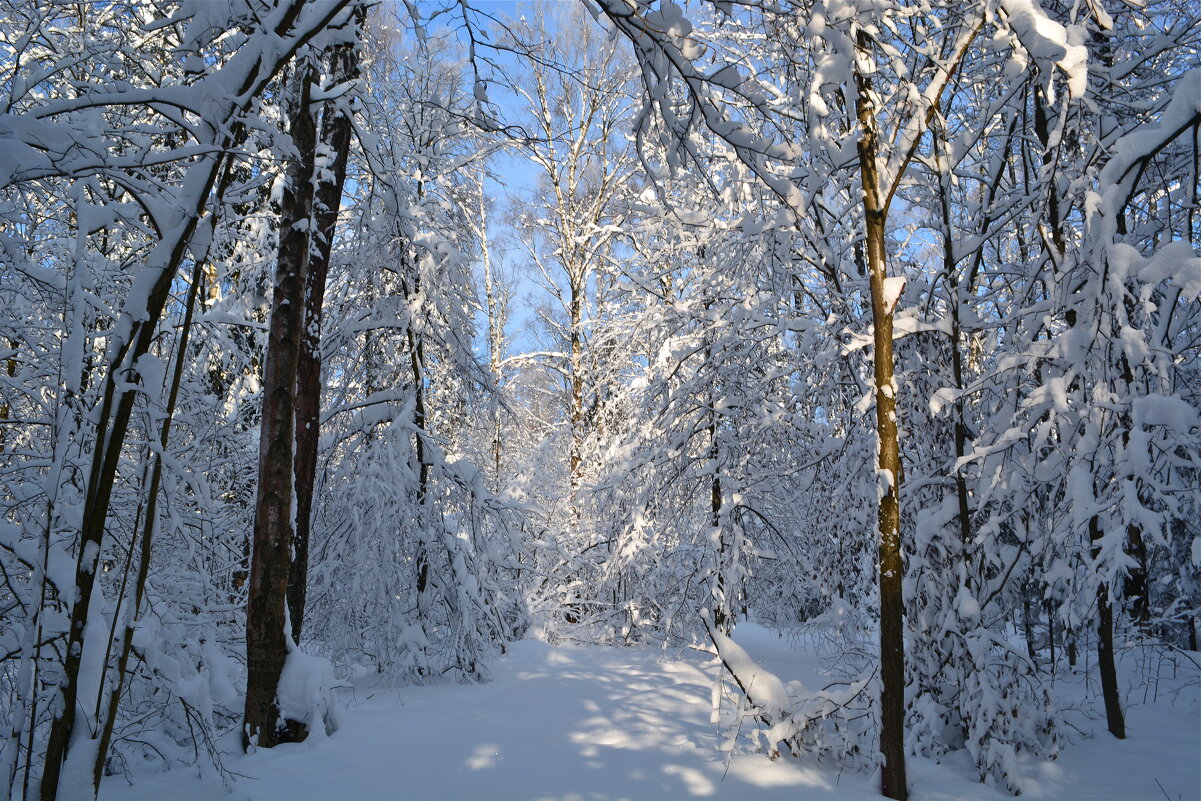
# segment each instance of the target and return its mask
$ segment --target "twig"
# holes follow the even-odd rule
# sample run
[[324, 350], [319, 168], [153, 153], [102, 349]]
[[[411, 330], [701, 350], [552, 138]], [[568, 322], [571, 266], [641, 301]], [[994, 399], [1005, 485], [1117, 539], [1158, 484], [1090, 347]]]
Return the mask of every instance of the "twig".
[[[1157, 778], [1154, 778], [1155, 782], [1165, 797], [1170, 801], [1174, 801]], [[1175, 801], [1181, 801], [1181, 797], [1179, 795]]]

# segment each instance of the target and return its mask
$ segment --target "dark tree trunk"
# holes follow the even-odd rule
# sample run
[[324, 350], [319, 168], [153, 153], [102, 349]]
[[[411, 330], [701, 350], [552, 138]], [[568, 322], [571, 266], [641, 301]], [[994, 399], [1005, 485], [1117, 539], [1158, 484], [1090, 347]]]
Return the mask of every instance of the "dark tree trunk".
[[[352, 119], [344, 106], [331, 102], [327, 106], [322, 123], [320, 140], [322, 151], [333, 161], [317, 182], [314, 202], [316, 241], [309, 244], [309, 263], [305, 291], [303, 335], [297, 365], [294, 474], [296, 504], [295, 526], [287, 597], [293, 639], [299, 644], [302, 635], [307, 586], [308, 558], [320, 428], [321, 372], [320, 333], [324, 296], [336, 223], [346, 176]], [[337, 85], [358, 76], [357, 47], [348, 43], [331, 48], [329, 56], [331, 80]]]
[[[142, 526], [141, 544], [133, 600], [121, 638], [115, 677], [108, 691], [106, 708], [102, 709], [101, 704], [105, 699], [103, 686], [97, 700], [96, 719], [101, 731], [93, 771], [93, 789], [97, 796], [111, 742], [135, 633], [140, 620], [152, 554], [153, 537], [157, 519], [157, 505], [162, 473], [162, 455], [167, 449], [173, 417], [178, 398], [199, 289], [203, 281], [202, 265], [197, 264], [193, 271], [185, 305], [185, 311], [159, 443], [161, 450], [155, 457], [147, 493], [145, 517]], [[227, 162], [227, 167], [218, 191], [219, 203], [228, 181], [231, 162]], [[133, 556], [131, 543], [130, 559]]]
[[1037, 669], [1036, 649], [1034, 639], [1031, 605], [1028, 586], [1023, 586], [1022, 593], [1024, 637], [1025, 636], [1028, 657], [1032, 665]]
[[[907, 798], [907, 785], [904, 740], [904, 665], [902, 571], [902, 551], [899, 527], [899, 486], [901, 474], [894, 374], [893, 337], [893, 314], [896, 301], [886, 293], [887, 269], [885, 243], [886, 207], [881, 191], [878, 168], [879, 146], [875, 117], [874, 93], [869, 76], [858, 71], [854, 74], [858, 90], [857, 115], [862, 130], [857, 146], [862, 187], [868, 267], [874, 328], [874, 370], [876, 417], [878, 439], [877, 480], [886, 483], [878, 508], [879, 552], [881, 711], [882, 794], [903, 801]], [[868, 36], [860, 30], [855, 46], [865, 54], [870, 53], [871, 43]]]
[[[416, 430], [414, 441], [415, 455], [419, 464], [418, 489], [416, 500], [418, 508], [424, 511], [428, 490], [430, 467], [425, 451], [426, 417], [424, 383], [424, 350], [421, 342], [411, 327], [406, 332], [410, 353], [410, 366], [414, 389], [414, 426]], [[429, 575], [430, 567], [427, 543], [423, 536], [420, 540], [417, 557], [417, 589], [419, 608], [423, 627], [425, 623], [426, 595], [429, 585]], [[411, 297], [405, 284], [404, 289], [406, 297]]]
[[1127, 528], [1127, 553], [1134, 559], [1134, 564], [1129, 570], [1124, 582], [1123, 591], [1130, 604], [1129, 608], [1132, 620], [1144, 633], [1151, 633], [1151, 623], [1150, 587], [1148, 565], [1148, 555], [1141, 527], [1136, 524], [1130, 524]]
[[[715, 593], [713, 615], [713, 622], [718, 631], [727, 636], [732, 633], [734, 626], [733, 604], [731, 600], [725, 570], [729, 547], [722, 526], [722, 488], [717, 468], [720, 452], [717, 436], [718, 424], [716, 409], [716, 393], [717, 371], [714, 370], [712, 379], [714, 383], [709, 392], [708, 426], [709, 444], [709, 459], [714, 471], [710, 484], [710, 522], [716, 534], [717, 539], [715, 557]], [[713, 365], [712, 346], [707, 343], [703, 353], [706, 365]], [[706, 300], [705, 311], [710, 312], [712, 304], [711, 300]], [[697, 254], [700, 259], [704, 258], [705, 252], [703, 246]], [[705, 333], [707, 341], [710, 334]]]
[[[227, 162], [233, 146], [245, 133], [239, 118], [292, 56], [295, 50], [271, 53], [272, 58], [260, 60], [233, 94], [239, 99], [224, 108], [224, 115], [207, 122], [222, 133], [213, 140], [218, 150], [193, 162], [183, 185], [199, 188], [187, 201], [191, 205], [182, 225], [169, 232], [152, 251], [158, 274], [146, 297], [145, 307], [124, 309], [118, 329], [128, 324], [128, 335], [115, 346], [103, 382], [104, 386], [91, 437], [95, 447], [84, 491], [75, 577], [75, 594], [72, 604], [56, 711], [50, 725], [39, 793], [41, 801], [55, 801], [76, 722], [80, 671], [98, 563], [105, 536], [115, 479], [125, 444], [140, 380], [136, 367], [139, 359], [149, 352], [159, 333], [159, 323], [179, 267], [183, 263], [197, 226], [207, 210], [221, 169]], [[289, 4], [273, 32], [280, 37], [289, 34], [304, 4]], [[309, 29], [309, 36], [323, 28], [342, 7], [344, 0], [330, 4], [323, 12], [323, 21]]]
[[[716, 472], [719, 455], [719, 449], [716, 435], [717, 431], [716, 413], [713, 407], [715, 402], [711, 396], [709, 415], [710, 459], [715, 471], [710, 488], [710, 505], [711, 523], [718, 539], [715, 557], [716, 561], [716, 597], [714, 603], [713, 621], [717, 630], [728, 636], [733, 632], [734, 618], [726, 582], [725, 566], [728, 555], [728, 544], [721, 525], [722, 491], [720, 479]], [[707, 351], [706, 358], [710, 357]]]
[[[1109, 731], [1118, 739], [1126, 739], [1124, 715], [1121, 707], [1114, 652], [1113, 612], [1107, 585], [1103, 582], [1098, 590], [1098, 663], [1101, 680], [1103, 697]], [[1094, 517], [1090, 519], [1090, 538], [1094, 544], [1101, 540], [1102, 534], [1098, 518]]]
[[277, 697], [278, 684], [290, 646], [290, 635], [286, 623], [286, 603], [293, 538], [293, 490], [294, 418], [297, 365], [303, 337], [304, 300], [309, 254], [308, 224], [313, 211], [313, 183], [316, 131], [309, 97], [315, 73], [310, 66], [301, 70], [298, 97], [291, 117], [291, 135], [297, 152], [290, 164], [281, 202], [280, 241], [264, 374], [259, 468], [247, 613], [247, 685], [243, 745], [270, 748], [282, 742], [301, 740], [308, 734], [302, 725], [281, 723]]
[[[1128, 602], [1131, 619], [1144, 633], [1150, 633], [1151, 623], [1150, 589], [1147, 548], [1142, 533], [1142, 527], [1135, 523], [1128, 523], [1125, 552], [1132, 558], [1133, 563], [1124, 579], [1122, 591]], [[1128, 393], [1136, 394], [1135, 377], [1127, 357], [1124, 352], [1120, 358], [1120, 370]], [[1123, 447], [1128, 448], [1133, 424], [1129, 413], [1123, 413], [1121, 417]], [[1140, 497], [1142, 480], [1134, 478]], [[1119, 218], [1119, 227], [1124, 229], [1124, 223]], [[1127, 302], [1127, 311], [1131, 312], [1131, 304]]]
[[85, 491], [75, 577], [76, 592], [72, 604], [61, 682], [59, 686], [60, 702], [51, 723], [39, 792], [42, 801], [55, 801], [76, 718], [80, 671], [95, 579], [107, 524], [114, 483], [141, 379], [133, 365], [151, 349], [173, 279], [194, 233], [224, 160], [214, 159], [199, 204], [175, 239], [160, 278], [149, 293], [143, 319], [132, 321], [129, 338], [115, 355], [104, 381], [104, 391], [94, 431], [95, 448]]
[[1056, 613], [1056, 606], [1053, 601], [1048, 601], [1046, 605], [1050, 669], [1053, 676], [1057, 668], [1057, 637], [1055, 621]]
[[584, 415], [583, 406], [583, 349], [582, 332], [583, 296], [586, 288], [582, 285], [582, 277], [577, 278], [574, 273], [571, 278], [570, 317], [570, 409], [571, 433], [570, 454], [569, 459], [571, 504], [573, 520], [578, 519], [578, 508], [576, 504], [576, 493], [580, 480], [581, 470]]
[[[410, 324], [405, 332], [408, 349], [410, 373], [413, 384], [414, 402], [413, 420], [415, 431], [413, 443], [419, 470], [416, 504], [419, 511], [417, 549], [415, 558], [416, 576], [417, 614], [422, 630], [428, 634], [431, 596], [429, 591], [436, 579], [431, 580], [430, 545], [426, 528], [426, 505], [429, 493], [431, 463], [426, 449], [427, 417], [425, 386], [425, 365], [423, 340]], [[417, 257], [412, 245], [408, 244], [408, 256], [402, 259], [401, 290], [408, 303], [414, 303], [420, 290], [420, 276]], [[418, 182], [418, 198], [423, 195], [423, 184]], [[419, 668], [419, 673], [425, 673], [425, 668]]]
[[[5, 431], [8, 427], [2, 423], [6, 423], [10, 418], [10, 407], [7, 400], [0, 400], [0, 455], [4, 452]], [[7, 375], [10, 379], [15, 376], [17, 363], [16, 359], [17, 347], [16, 341], [10, 339], [9, 342], [12, 353], [6, 361], [6, 371]]]

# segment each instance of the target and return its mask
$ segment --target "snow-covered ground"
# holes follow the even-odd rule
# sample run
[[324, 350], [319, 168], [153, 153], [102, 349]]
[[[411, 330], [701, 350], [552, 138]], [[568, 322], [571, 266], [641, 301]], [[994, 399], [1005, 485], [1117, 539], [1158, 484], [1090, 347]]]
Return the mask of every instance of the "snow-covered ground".
[[[257, 801], [372, 801], [666, 801], [692, 799], [823, 801], [879, 798], [874, 775], [784, 758], [773, 762], [756, 753], [725, 754], [719, 748], [725, 737], [710, 721], [710, 694], [716, 668], [710, 656], [694, 651], [550, 645], [523, 640], [494, 666], [494, 680], [484, 685], [359, 689], [345, 697], [338, 734], [247, 756], [229, 755], [225, 766], [240, 777], [226, 790], [217, 778], [198, 778], [195, 770], [145, 777], [131, 788], [115, 776], [105, 781], [101, 801], [210, 801], [224, 797]], [[1189, 800], [1201, 798], [1201, 701], [1195, 684], [1184, 687], [1164, 668], [1158, 686], [1127, 691], [1129, 739], [1123, 743], [1103, 734], [1068, 744], [1057, 761], [1031, 768], [1032, 779], [1025, 797], [1089, 801]], [[966, 759], [938, 763], [912, 757], [909, 769], [913, 801], [977, 801], [1010, 797], [975, 782]], [[737, 639], [761, 665], [786, 679], [811, 677], [818, 666], [813, 655], [764, 629], [747, 624], [738, 626]], [[1060, 680], [1060, 693], [1082, 699], [1083, 685]]]

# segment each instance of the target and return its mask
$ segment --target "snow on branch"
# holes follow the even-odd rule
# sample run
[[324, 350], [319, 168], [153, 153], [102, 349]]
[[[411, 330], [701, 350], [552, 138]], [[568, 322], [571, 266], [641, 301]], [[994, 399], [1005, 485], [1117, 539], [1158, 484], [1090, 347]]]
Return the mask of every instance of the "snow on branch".
[[[773, 759], [778, 758], [782, 745], [791, 755], [814, 754], [818, 757], [852, 758], [864, 756], [858, 744], [875, 738], [858, 723], [872, 720], [870, 695], [864, 692], [875, 680], [875, 669], [848, 683], [831, 685], [817, 691], [810, 691], [799, 681], [785, 682], [756, 663], [743, 648], [717, 629], [708, 613], [703, 611], [702, 618], [707, 633], [725, 670], [736, 684], [749, 706], [748, 714], [762, 725], [759, 735], [764, 750]], [[835, 686], [842, 686], [839, 690], [830, 690]]]

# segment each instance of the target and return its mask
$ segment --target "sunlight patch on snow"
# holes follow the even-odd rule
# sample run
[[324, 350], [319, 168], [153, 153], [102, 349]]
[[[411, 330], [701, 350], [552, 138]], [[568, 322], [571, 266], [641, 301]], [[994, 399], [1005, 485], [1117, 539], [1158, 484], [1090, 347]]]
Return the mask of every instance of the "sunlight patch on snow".
[[715, 793], [715, 785], [699, 770], [685, 766], [670, 764], [662, 766], [662, 771], [665, 775], [679, 777], [684, 784], [686, 789], [692, 794], [698, 796], [709, 796]]
[[832, 789], [831, 785], [820, 770], [804, 766], [793, 760], [781, 759], [770, 761], [760, 755], [750, 754], [734, 759], [727, 774], [758, 788], [808, 787], [826, 789]]
[[574, 659], [568, 654], [562, 651], [553, 651], [547, 654], [546, 663], [553, 666], [567, 665], [574, 664]]
[[484, 743], [475, 747], [474, 751], [464, 764], [471, 770], [476, 771], [494, 767], [498, 762], [500, 758], [500, 747], [493, 743]]

